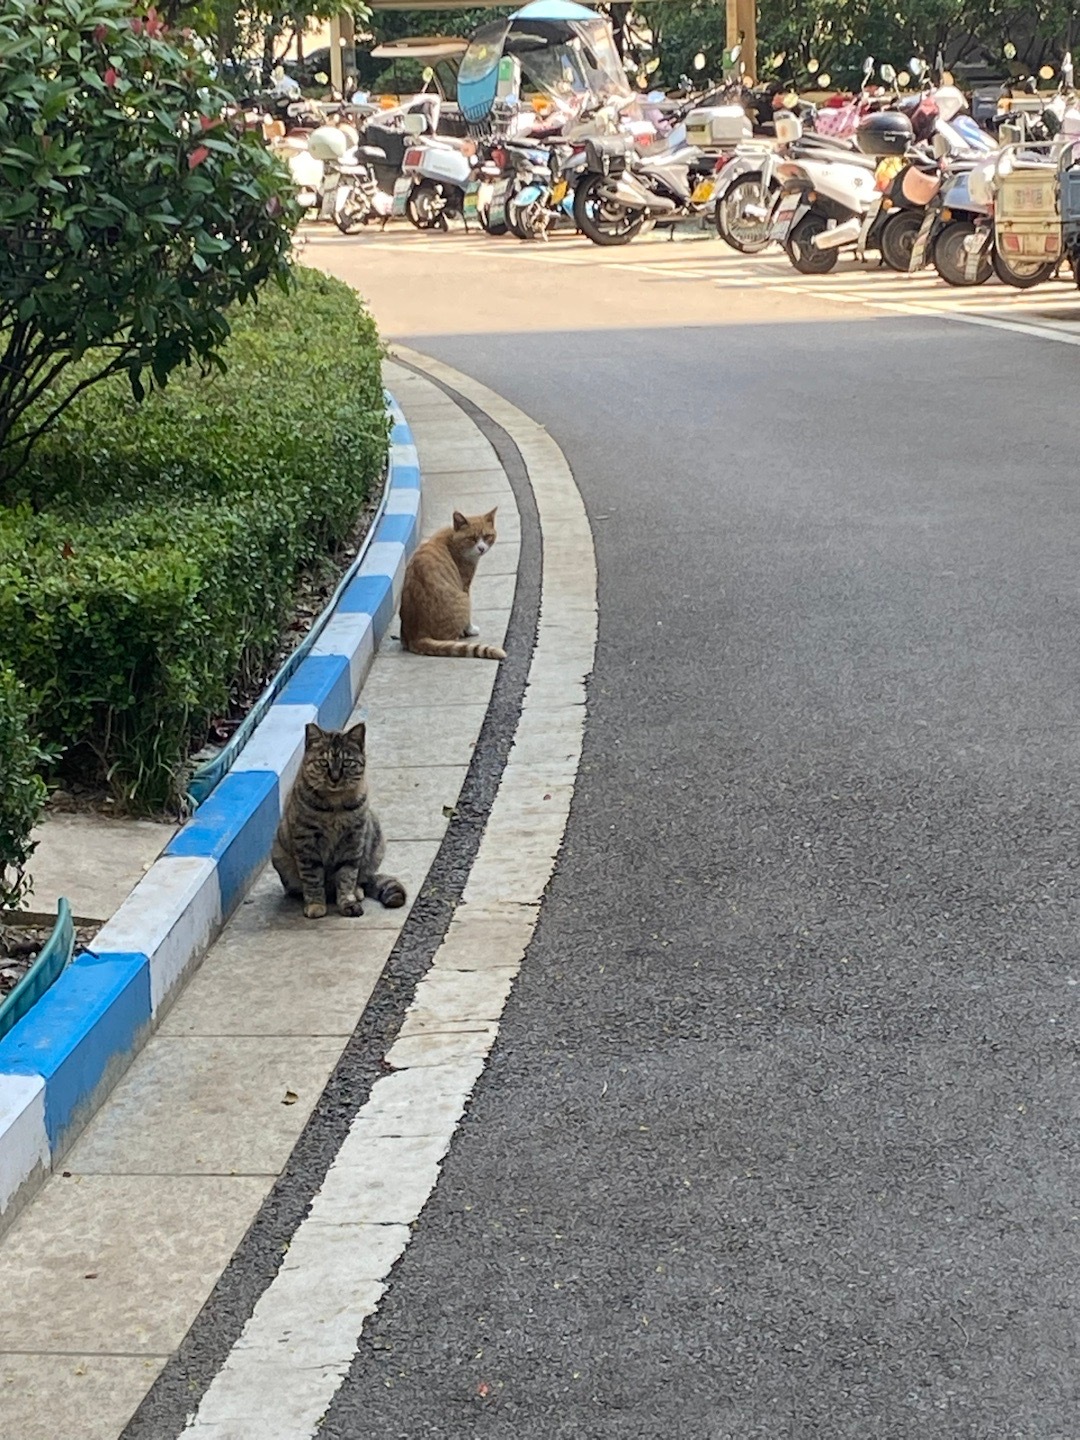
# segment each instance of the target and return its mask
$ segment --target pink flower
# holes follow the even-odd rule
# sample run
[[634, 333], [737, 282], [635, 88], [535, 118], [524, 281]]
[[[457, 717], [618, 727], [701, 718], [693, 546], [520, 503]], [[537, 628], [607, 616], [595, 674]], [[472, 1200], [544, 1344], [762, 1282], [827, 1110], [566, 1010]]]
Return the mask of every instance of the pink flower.
[[187, 163], [190, 172], [208, 158], [210, 151], [206, 146], [200, 145], [190, 152]]
[[96, 42], [100, 44], [104, 43], [108, 32], [107, 27], [103, 24], [98, 24], [93, 31], [93, 35]]
[[104, 83], [108, 88], [114, 88], [118, 79], [118, 73], [114, 67], [110, 66], [106, 70], [103, 77]]

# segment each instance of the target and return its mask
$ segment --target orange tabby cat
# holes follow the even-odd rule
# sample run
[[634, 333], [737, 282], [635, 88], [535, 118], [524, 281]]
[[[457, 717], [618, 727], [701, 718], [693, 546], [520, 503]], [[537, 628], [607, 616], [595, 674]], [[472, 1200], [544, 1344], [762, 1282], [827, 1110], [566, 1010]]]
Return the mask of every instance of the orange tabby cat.
[[478, 633], [471, 621], [470, 588], [479, 558], [495, 543], [495, 509], [481, 516], [468, 517], [454, 510], [452, 525], [437, 532], [419, 546], [407, 565], [400, 606], [402, 647], [412, 653], [502, 660], [506, 655], [502, 648], [465, 639]]

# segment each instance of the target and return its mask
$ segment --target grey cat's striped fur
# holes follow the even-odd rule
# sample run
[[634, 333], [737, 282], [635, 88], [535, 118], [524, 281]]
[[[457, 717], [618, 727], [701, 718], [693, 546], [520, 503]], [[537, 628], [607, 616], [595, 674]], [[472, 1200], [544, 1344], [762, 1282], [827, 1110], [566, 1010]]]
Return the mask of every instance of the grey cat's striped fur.
[[365, 724], [361, 722], [345, 732], [328, 731], [313, 723], [307, 724], [305, 751], [299, 775], [287, 802], [272, 848], [272, 863], [288, 893], [302, 896], [307, 918], [320, 918], [326, 914], [328, 900], [335, 900], [341, 915], [360, 916], [363, 912], [360, 891], [391, 909], [405, 904], [406, 894], [400, 880], [377, 872], [386, 850], [381, 827], [367, 800]]

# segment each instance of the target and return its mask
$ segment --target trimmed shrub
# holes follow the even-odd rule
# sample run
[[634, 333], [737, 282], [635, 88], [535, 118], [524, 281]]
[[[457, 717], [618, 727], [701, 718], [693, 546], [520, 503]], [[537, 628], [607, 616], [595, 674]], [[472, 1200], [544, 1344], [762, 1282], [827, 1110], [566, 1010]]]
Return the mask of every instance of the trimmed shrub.
[[0, 770], [0, 907], [15, 907], [30, 886], [24, 868], [35, 846], [30, 838], [32, 829], [40, 816], [46, 796], [46, 788], [38, 773], [39, 766], [46, 758], [30, 731], [30, 706], [24, 688], [10, 668], [0, 665], [0, 756], [4, 757]]
[[217, 87], [185, 32], [171, 31], [156, 13], [132, 14], [129, 0], [0, 0], [0, 400], [0, 488], [18, 472], [34, 439], [84, 387], [109, 374], [123, 373], [137, 396], [152, 383], [160, 386], [178, 365], [218, 365], [228, 332], [227, 307], [254, 296], [269, 278], [285, 282], [296, 210], [282, 168], [256, 137], [224, 121], [229, 94]]
[[270, 293], [233, 314], [225, 375], [182, 372], [137, 405], [123, 380], [103, 382], [81, 396], [37, 449], [20, 479], [22, 503], [0, 515], [0, 653], [32, 691], [40, 729], [50, 745], [63, 749], [65, 773], [103, 781], [126, 808], [150, 810], [177, 803], [186, 778], [185, 758], [240, 677], [261, 671], [276, 648], [299, 569], [345, 540], [384, 468], [388, 443], [377, 332], [349, 287], [311, 271], [300, 271], [290, 294]]

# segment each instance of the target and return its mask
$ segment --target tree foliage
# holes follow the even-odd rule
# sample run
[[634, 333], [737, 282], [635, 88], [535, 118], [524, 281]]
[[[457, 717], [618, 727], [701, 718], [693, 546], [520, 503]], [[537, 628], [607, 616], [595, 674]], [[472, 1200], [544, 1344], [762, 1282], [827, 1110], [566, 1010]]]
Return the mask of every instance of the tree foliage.
[[[1072, 0], [911, 0], [899, 7], [885, 0], [760, 0], [758, 19], [758, 64], [760, 80], [775, 77], [803, 87], [813, 83], [808, 61], [818, 61], [817, 73], [828, 73], [836, 86], [855, 83], [866, 54], [904, 69], [913, 54], [932, 61], [940, 49], [949, 65], [980, 64], [999, 73], [1034, 74], [1043, 63], [1056, 64], [1074, 38]], [[650, 4], [647, 0], [638, 10], [653, 33], [653, 48], [662, 60], [655, 78], [660, 84], [675, 85], [682, 74], [691, 74], [694, 56], [701, 51], [706, 57], [706, 74], [720, 76], [726, 33], [726, 6], [718, 0], [670, 0]], [[1011, 62], [1005, 59], [1004, 46], [1010, 41], [1018, 53]], [[768, 65], [772, 57], [783, 57], [776, 67]]]
[[110, 374], [125, 372], [137, 397], [181, 363], [214, 364], [229, 330], [225, 307], [253, 296], [267, 280], [287, 278], [294, 207], [283, 199], [284, 173], [257, 139], [232, 130], [221, 117], [227, 96], [215, 88], [187, 37], [169, 32], [155, 13], [133, 18], [123, 0], [0, 0], [0, 223], [0, 494], [33, 443], [81, 390]]

